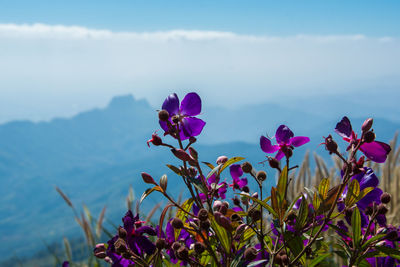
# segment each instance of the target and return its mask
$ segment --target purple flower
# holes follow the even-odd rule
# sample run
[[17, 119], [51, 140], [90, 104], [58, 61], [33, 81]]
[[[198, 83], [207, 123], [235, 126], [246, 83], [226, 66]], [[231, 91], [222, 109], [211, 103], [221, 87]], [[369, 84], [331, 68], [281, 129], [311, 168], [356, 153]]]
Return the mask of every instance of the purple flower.
[[279, 152], [275, 156], [276, 160], [281, 160], [285, 155], [285, 151], [294, 147], [298, 147], [307, 143], [311, 140], [307, 137], [303, 136], [299, 136], [295, 137], [292, 131], [285, 125], [280, 125], [277, 130], [275, 136], [276, 141], [278, 145], [272, 145], [271, 140], [263, 136], [260, 137], [260, 145], [262, 150], [266, 153], [273, 153], [277, 151]]
[[69, 262], [68, 261], [64, 261], [62, 264], [62, 267], [69, 267]]
[[[185, 140], [190, 138], [190, 137], [199, 135], [205, 125], [204, 121], [193, 116], [199, 115], [201, 111], [201, 99], [196, 93], [192, 92], [187, 94], [184, 98], [180, 104], [179, 99], [175, 93], [168, 96], [165, 100], [162, 106], [162, 109], [168, 111], [169, 115], [168, 122], [163, 121], [159, 121], [160, 125], [165, 132], [165, 134], [170, 134], [175, 137], [174, 133], [174, 128], [176, 125], [179, 129], [179, 135], [181, 140]], [[177, 121], [177, 124], [173, 123], [173, 119]]]
[[[360, 147], [360, 151], [362, 151], [367, 158], [373, 161], [378, 163], [382, 163], [386, 161], [387, 155], [391, 152], [391, 148], [388, 144], [378, 141], [374, 141], [369, 143], [363, 143]], [[357, 134], [353, 130], [349, 119], [345, 116], [336, 126], [335, 131], [338, 134], [346, 141], [350, 143], [347, 149], [348, 150], [350, 149], [352, 144], [356, 144], [361, 140], [357, 138]]]
[[[139, 220], [139, 216], [137, 215], [134, 217], [132, 212], [129, 210], [126, 214], [122, 220], [123, 222], [123, 228], [126, 232], [126, 237], [123, 238], [128, 248], [134, 253], [139, 256], [143, 256], [145, 253], [149, 255], [153, 254], [156, 249], [155, 244], [152, 243], [145, 234], [155, 236], [157, 233], [155, 229], [149, 226], [141, 226], [144, 222]], [[113, 262], [113, 267], [124, 267], [129, 266], [135, 262], [124, 258], [117, 252], [115, 247], [115, 243], [120, 237], [117, 235], [110, 240], [108, 242], [107, 256], [111, 258]]]
[[[210, 198], [214, 197], [218, 199], [219, 198], [224, 199], [226, 198], [227, 186], [228, 186], [226, 182], [223, 182], [219, 183], [219, 177], [218, 180], [215, 174], [213, 174], [208, 178], [206, 183], [208, 195], [210, 196]], [[207, 198], [205, 194], [201, 193], [199, 193], [199, 196], [202, 201], [205, 201]], [[213, 189], [212, 184], [216, 184], [216, 188], [218, 189]], [[196, 179], [200, 180], [201, 179], [200, 174]], [[212, 191], [214, 193], [212, 197], [211, 195]]]
[[240, 164], [234, 164], [230, 166], [230, 173], [232, 177], [233, 181], [229, 186], [233, 188], [233, 190], [238, 189], [238, 190], [242, 190], [243, 187], [247, 185], [248, 181], [247, 182], [247, 178], [239, 178], [243, 175], [243, 171]]

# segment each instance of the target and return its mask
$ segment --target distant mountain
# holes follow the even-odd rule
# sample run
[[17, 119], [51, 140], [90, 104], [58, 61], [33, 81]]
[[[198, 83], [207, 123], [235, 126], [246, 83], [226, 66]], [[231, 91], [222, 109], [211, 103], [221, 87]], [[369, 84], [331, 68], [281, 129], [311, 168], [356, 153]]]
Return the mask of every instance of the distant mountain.
[[[128, 95], [114, 98], [106, 108], [87, 111], [68, 119], [56, 119], [49, 122], [34, 123], [27, 121], [19, 121], [0, 125], [0, 203], [0, 242], [7, 245], [0, 246], [0, 255], [4, 258], [11, 256], [10, 252], [18, 254], [28, 254], [42, 248], [40, 240], [54, 241], [66, 236], [77, 234], [78, 229], [71, 212], [53, 188], [58, 185], [72, 200], [78, 207], [84, 202], [97, 214], [105, 204], [108, 208], [106, 216], [118, 224], [125, 209], [124, 202], [130, 184], [138, 197], [148, 187], [141, 181], [140, 172], [145, 171], [157, 178], [166, 173], [170, 176], [168, 187], [177, 190], [183, 188], [180, 180], [169, 172], [165, 163], [178, 162], [170, 157], [170, 151], [165, 148], [147, 147], [146, 142], [154, 131], [159, 128], [156, 110], [143, 100], [137, 100]], [[283, 107], [278, 105], [266, 104], [236, 109], [209, 108], [203, 109], [201, 117], [208, 123], [195, 146], [200, 153], [200, 160], [214, 162], [219, 155], [236, 156], [244, 156], [258, 168], [262, 167], [256, 163], [265, 159], [264, 154], [258, 147], [259, 135], [268, 133], [272, 137], [278, 125], [282, 123], [289, 125], [296, 135], [309, 135], [313, 142], [295, 152], [295, 161], [299, 161], [306, 150], [317, 150], [327, 155], [319, 145], [321, 137], [333, 132], [333, 128], [340, 117], [328, 119], [319, 112], [305, 112], [300, 109]], [[394, 132], [400, 129], [400, 125], [389, 120], [375, 119], [375, 128], [380, 140], [387, 141], [393, 137]], [[145, 200], [143, 209], [148, 209], [160, 198], [156, 195]], [[359, 128], [363, 119], [352, 118], [354, 126]], [[275, 179], [269, 179], [267, 186], [273, 183]], [[165, 137], [166, 141], [172, 141], [170, 137]]]

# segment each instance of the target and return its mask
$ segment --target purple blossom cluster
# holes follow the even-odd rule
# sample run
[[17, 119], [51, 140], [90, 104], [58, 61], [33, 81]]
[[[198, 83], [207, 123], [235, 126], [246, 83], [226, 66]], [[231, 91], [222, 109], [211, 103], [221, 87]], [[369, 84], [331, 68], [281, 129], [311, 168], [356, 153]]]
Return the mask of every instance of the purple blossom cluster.
[[[268, 156], [269, 167], [268, 172], [276, 171], [277, 183], [268, 190], [264, 184], [268, 173], [264, 170], [257, 170], [248, 162], [238, 164], [242, 157], [219, 157], [214, 165], [201, 159], [194, 146], [206, 123], [197, 117], [201, 112], [201, 98], [193, 92], [186, 95], [181, 102], [175, 93], [166, 98], [158, 115], [160, 125], [165, 134], [162, 138], [155, 133], [147, 143], [171, 149], [172, 157], [179, 162], [168, 166], [183, 182], [191, 196], [183, 202], [175, 199], [168, 191], [168, 178], [164, 175], [158, 183], [150, 174], [142, 173], [143, 181], [151, 186], [143, 195], [141, 201], [154, 191], [162, 194], [168, 201], [156, 223], [142, 221], [130, 211], [126, 213], [116, 235], [105, 244], [98, 244], [94, 249], [94, 255], [115, 266], [213, 266], [337, 266], [332, 261], [332, 252], [349, 266], [396, 266], [400, 264], [400, 227], [388, 224], [386, 216], [392, 196], [379, 188], [379, 179], [372, 168], [365, 165], [369, 160], [378, 163], [385, 162], [392, 148], [387, 144], [376, 140], [372, 129], [373, 119], [367, 119], [362, 126], [360, 137], [354, 132], [349, 119], [345, 117], [336, 125], [335, 131], [348, 145], [345, 152], [340, 152], [339, 147], [331, 135], [325, 138], [324, 144], [327, 151], [340, 159], [343, 167], [340, 171], [341, 179], [338, 184], [333, 185], [333, 180], [327, 177], [311, 188], [297, 192], [298, 198], [290, 199], [288, 192], [297, 165], [290, 164], [295, 149], [311, 141], [307, 136], [297, 136], [285, 125], [279, 125], [273, 138], [260, 136], [260, 148], [264, 152], [275, 156]], [[175, 145], [163, 141], [170, 135]], [[256, 186], [255, 191], [251, 187], [251, 179]], [[365, 155], [358, 158], [358, 150]], [[169, 212], [175, 207], [174, 213]]]

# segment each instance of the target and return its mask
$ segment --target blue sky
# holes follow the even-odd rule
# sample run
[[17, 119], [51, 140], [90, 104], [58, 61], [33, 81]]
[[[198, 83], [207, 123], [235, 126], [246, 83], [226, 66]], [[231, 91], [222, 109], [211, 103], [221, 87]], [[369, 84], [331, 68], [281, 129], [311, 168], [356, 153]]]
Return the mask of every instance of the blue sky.
[[116, 31], [153, 31], [177, 29], [231, 31], [243, 34], [289, 35], [298, 34], [363, 34], [371, 36], [400, 36], [399, 16], [400, 10], [400, 1], [379, 1], [363, 0], [347, 1], [343, 0], [329, 1], [270, 1], [266, 0], [250, 1], [223, 0], [181, 1], [172, 0], [146, 1], [125, 0], [115, 1], [86, 1], [78, 0], [60, 1], [54, 0], [50, 1], [15, 0], [1, 2], [0, 15], [0, 23], [36, 23], [72, 25], [79, 25], [91, 28], [104, 28]]
[[[363, 94], [375, 93], [375, 105], [390, 105], [396, 109], [400, 83], [400, 1], [194, 1], [15, 1], [0, 1], [0, 123], [18, 119], [27, 119], [37, 121], [73, 115], [81, 111], [106, 105], [113, 96], [127, 94], [146, 99], [156, 108], [170, 92], [184, 93], [197, 90], [206, 100], [205, 104], [231, 107], [270, 102], [279, 103], [280, 99], [296, 101], [316, 96]], [[385, 94], [394, 96], [388, 100], [384, 98]]]

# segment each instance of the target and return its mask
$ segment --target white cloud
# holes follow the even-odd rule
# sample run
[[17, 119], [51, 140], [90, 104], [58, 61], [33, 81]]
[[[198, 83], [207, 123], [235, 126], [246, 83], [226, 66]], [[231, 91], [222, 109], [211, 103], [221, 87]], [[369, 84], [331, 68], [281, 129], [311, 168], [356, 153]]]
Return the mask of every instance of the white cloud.
[[372, 83], [379, 85], [399, 86], [399, 81], [400, 67], [400, 40], [393, 37], [370, 37], [362, 35], [323, 35], [265, 36], [243, 35], [230, 32], [177, 30], [158, 32], [116, 32], [73, 26], [36, 24], [30, 25], [0, 24], [0, 121], [19, 118], [46, 119], [56, 116], [70, 115], [87, 108], [103, 105], [114, 95], [129, 93], [146, 98], [154, 105], [158, 105], [166, 94], [175, 91], [197, 90], [205, 97], [208, 104], [237, 105], [276, 100], [292, 95], [304, 95], [315, 94], [321, 91], [331, 93], [335, 91], [341, 92], [370, 87]]

